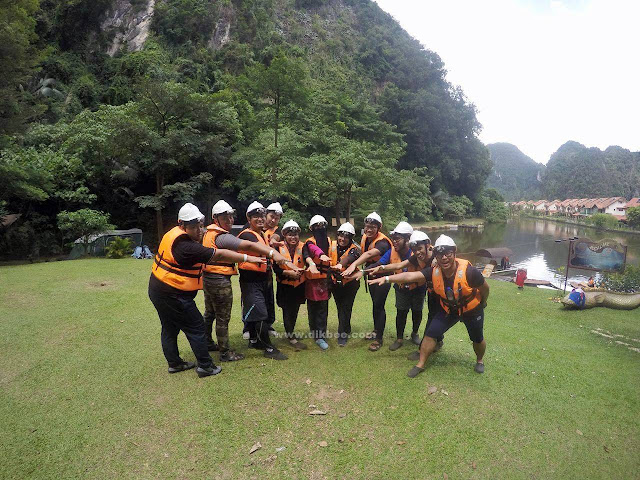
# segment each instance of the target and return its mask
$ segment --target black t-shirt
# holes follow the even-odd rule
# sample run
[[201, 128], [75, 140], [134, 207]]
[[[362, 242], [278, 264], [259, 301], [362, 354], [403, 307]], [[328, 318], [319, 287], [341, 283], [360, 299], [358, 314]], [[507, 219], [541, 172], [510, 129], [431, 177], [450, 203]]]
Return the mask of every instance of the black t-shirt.
[[[211, 260], [215, 253], [215, 249], [205, 247], [201, 244], [194, 241], [186, 235], [177, 238], [174, 242], [172, 248], [172, 254], [177, 263], [186, 267], [190, 267], [199, 263], [207, 263]], [[171, 294], [178, 294], [187, 296], [194, 299], [198, 291], [188, 292], [175, 288], [161, 281], [151, 273], [149, 284], [149, 289], [160, 291]]]
[[[467, 282], [471, 288], [478, 288], [484, 284], [485, 280], [481, 272], [471, 265], [468, 265], [466, 271]], [[421, 270], [421, 272], [428, 282], [432, 282], [432, 277], [433, 267], [429, 266]], [[454, 289], [454, 285], [455, 273], [452, 277], [448, 278], [444, 275], [443, 275], [445, 287], [445, 292], [448, 287]], [[473, 315], [479, 310], [483, 308], [480, 305], [469, 312], [465, 312], [465, 316], [469, 315]]]
[[350, 265], [361, 256], [361, 252], [359, 247], [353, 243], [344, 248], [337, 244], [337, 256], [339, 260], [345, 252], [349, 251], [345, 259], [344, 264], [341, 260], [340, 263], [343, 263], [343, 267], [347, 267]]
[[[271, 263], [268, 259], [267, 264], [267, 272], [263, 272], [248, 270], [239, 269], [240, 281], [245, 282], [261, 282], [268, 281], [272, 278], [271, 267]], [[255, 233], [244, 232], [238, 236], [239, 239], [249, 241], [256, 243], [260, 241], [256, 237]]]

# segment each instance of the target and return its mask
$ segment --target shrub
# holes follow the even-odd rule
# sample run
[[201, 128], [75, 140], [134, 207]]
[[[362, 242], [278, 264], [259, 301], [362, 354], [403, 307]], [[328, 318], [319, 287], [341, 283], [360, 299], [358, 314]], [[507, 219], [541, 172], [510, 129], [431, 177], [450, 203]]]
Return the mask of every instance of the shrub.
[[106, 248], [106, 257], [115, 259], [122, 258], [131, 254], [133, 250], [132, 243], [131, 239], [122, 237], [116, 237]]
[[601, 213], [597, 213], [588, 217], [586, 221], [594, 226], [599, 229], [611, 228], [615, 228], [619, 226], [619, 222], [614, 216], [607, 214]]
[[625, 269], [624, 273], [605, 273], [599, 285], [599, 286], [613, 291], [626, 292], [630, 293], [633, 292], [640, 292], [640, 266], [627, 265]]

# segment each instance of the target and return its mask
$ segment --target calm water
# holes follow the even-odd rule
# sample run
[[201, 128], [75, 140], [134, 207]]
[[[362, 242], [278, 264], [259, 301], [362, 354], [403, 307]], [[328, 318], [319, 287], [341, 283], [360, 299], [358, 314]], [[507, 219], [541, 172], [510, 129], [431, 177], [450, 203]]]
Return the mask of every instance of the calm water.
[[[514, 252], [510, 259], [513, 266], [527, 268], [529, 278], [547, 280], [561, 287], [564, 282], [564, 273], [559, 273], [558, 268], [567, 266], [568, 242], [557, 243], [553, 240], [576, 236], [596, 241], [606, 238], [615, 240], [627, 246], [627, 264], [640, 264], [640, 235], [636, 235], [614, 232], [602, 232], [594, 229], [536, 219], [524, 218], [520, 219], [514, 218], [501, 225], [486, 225], [483, 230], [469, 230], [465, 229], [442, 231], [428, 231], [433, 243], [440, 233], [444, 233], [452, 237], [458, 246], [458, 251], [463, 252], [461, 256], [475, 263], [486, 263], [485, 259], [477, 258], [473, 253], [481, 248], [500, 247], [508, 247]], [[569, 269], [569, 280], [583, 281], [595, 273], [587, 270]]]

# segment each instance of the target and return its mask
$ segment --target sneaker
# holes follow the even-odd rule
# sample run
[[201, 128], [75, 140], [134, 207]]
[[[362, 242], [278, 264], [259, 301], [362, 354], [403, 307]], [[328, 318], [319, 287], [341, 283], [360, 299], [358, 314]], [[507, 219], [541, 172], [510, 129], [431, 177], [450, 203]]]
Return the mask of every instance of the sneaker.
[[330, 347], [324, 339], [317, 339], [315, 343], [323, 350], [326, 350]]
[[249, 331], [245, 331], [244, 333], [243, 331], [243, 339], [248, 340], [250, 339], [250, 335]]
[[443, 346], [443, 341], [438, 341], [436, 344], [436, 345], [433, 352], [438, 352]]
[[182, 363], [176, 366], [171, 367], [171, 365], [168, 369], [168, 373], [172, 374], [180, 372], [191, 369], [195, 367], [195, 363], [191, 362], [182, 362]]
[[412, 361], [418, 361], [420, 357], [420, 353], [419, 350], [416, 350], [408, 355], [407, 358]]
[[390, 352], [391, 351], [395, 351], [402, 347], [403, 346], [403, 342], [399, 340], [395, 340], [389, 347]]
[[264, 356], [271, 359], [278, 360], [287, 360], [288, 358], [287, 356], [277, 349], [273, 347], [273, 349], [264, 351]]
[[258, 345], [257, 341], [249, 341], [248, 344], [248, 348], [251, 349], [261, 349]]
[[419, 368], [421, 367], [414, 366], [407, 374], [409, 378], [414, 378], [425, 370], [424, 368]]
[[348, 337], [344, 336], [345, 337], [339, 337], [337, 341], [338, 346], [345, 347], [348, 341]]
[[420, 337], [419, 337], [418, 333], [412, 333], [411, 336], [411, 341], [416, 345], [420, 345], [421, 341]]
[[474, 368], [475, 372], [479, 373], [480, 374], [484, 373], [484, 364], [479, 362], [477, 362]]
[[219, 366], [213, 365], [212, 366], [203, 368], [204, 367], [197, 367], [196, 370], [198, 377], [202, 378], [204, 377], [216, 375], [220, 373], [222, 369]]
[[306, 344], [295, 338], [293, 338], [289, 340], [290, 345], [295, 349], [298, 351], [302, 350], [306, 350], [307, 348]]
[[230, 362], [242, 360], [246, 357], [243, 354], [234, 352], [235, 351], [226, 351], [228, 352], [221, 353], [220, 356], [220, 361], [223, 362]]
[[219, 347], [213, 340], [209, 341], [207, 345], [208, 351], [219, 351]]
[[279, 335], [277, 331], [272, 327], [269, 327], [268, 334], [273, 337], [278, 337]]

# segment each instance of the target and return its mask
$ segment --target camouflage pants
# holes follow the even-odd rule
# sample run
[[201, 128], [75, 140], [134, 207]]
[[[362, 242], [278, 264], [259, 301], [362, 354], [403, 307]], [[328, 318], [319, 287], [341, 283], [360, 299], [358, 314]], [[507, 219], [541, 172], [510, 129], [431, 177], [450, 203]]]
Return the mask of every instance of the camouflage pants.
[[231, 281], [229, 277], [220, 276], [216, 277], [210, 277], [204, 276], [203, 287], [205, 303], [204, 321], [205, 325], [205, 332], [209, 342], [213, 342], [212, 337], [213, 324], [215, 323], [216, 336], [218, 341], [219, 351], [223, 353], [230, 350], [229, 341], [228, 327], [230, 320], [233, 301], [233, 295]]

